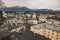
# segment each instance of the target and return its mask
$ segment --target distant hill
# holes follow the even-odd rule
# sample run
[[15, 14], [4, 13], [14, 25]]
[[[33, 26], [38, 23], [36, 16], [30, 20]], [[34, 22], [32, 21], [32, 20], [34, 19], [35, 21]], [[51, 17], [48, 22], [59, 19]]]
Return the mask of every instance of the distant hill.
[[[60, 10], [56, 10], [48, 9], [32, 9], [25, 7], [20, 7], [16, 6], [14, 7], [6, 7], [2, 9], [5, 11], [35, 11], [46, 12], [60, 12]], [[2, 10], [1, 7], [0, 10]]]
[[17, 7], [8, 7], [2, 8], [6, 11], [30, 11], [30, 9], [26, 7], [19, 7], [15, 6]]

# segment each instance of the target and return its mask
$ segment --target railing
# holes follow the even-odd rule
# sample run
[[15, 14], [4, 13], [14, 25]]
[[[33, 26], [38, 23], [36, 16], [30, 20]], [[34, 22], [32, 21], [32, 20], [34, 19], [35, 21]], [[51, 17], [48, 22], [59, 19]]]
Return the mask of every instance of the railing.
[[57, 32], [53, 30], [47, 29], [46, 28], [42, 29], [39, 30], [32, 27], [31, 26], [31, 31], [35, 32], [33, 33], [39, 33], [37, 34], [43, 35], [48, 38], [52, 40], [60, 40], [60, 32]]

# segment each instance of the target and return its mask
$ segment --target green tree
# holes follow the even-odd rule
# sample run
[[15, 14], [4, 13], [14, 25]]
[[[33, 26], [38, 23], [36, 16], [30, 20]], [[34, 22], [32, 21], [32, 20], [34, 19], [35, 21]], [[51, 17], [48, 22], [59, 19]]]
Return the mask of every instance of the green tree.
[[4, 20], [2, 11], [0, 11], [0, 26], [2, 24]]

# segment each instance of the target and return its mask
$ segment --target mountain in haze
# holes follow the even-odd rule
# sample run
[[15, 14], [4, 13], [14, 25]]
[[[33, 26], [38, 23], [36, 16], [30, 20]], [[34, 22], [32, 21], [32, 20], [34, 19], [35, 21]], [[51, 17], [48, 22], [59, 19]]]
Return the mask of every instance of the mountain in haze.
[[21, 7], [15, 6], [17, 7], [7, 7], [3, 8], [3, 10], [8, 11], [30, 11], [30, 9], [26, 7]]
[[[16, 6], [14, 7], [6, 7], [2, 9], [5, 11], [35, 11], [46, 12], [60, 12], [60, 10], [56, 10], [48, 9], [32, 9], [25, 7], [20, 7]], [[1, 7], [0, 9], [1, 11]]]

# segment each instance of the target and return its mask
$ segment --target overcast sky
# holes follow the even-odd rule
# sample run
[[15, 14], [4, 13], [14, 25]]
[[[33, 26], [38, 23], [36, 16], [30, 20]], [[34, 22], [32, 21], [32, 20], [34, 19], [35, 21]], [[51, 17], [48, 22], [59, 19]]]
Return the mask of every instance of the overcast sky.
[[2, 0], [3, 3], [4, 1], [4, 5], [8, 7], [19, 6], [19, 7], [24, 6], [28, 7], [29, 8], [40, 8], [38, 9], [42, 8], [40, 9], [45, 8], [52, 9], [56, 9], [60, 10], [60, 0]]

